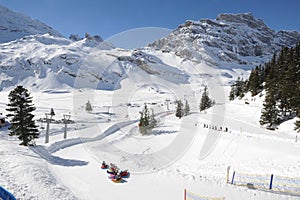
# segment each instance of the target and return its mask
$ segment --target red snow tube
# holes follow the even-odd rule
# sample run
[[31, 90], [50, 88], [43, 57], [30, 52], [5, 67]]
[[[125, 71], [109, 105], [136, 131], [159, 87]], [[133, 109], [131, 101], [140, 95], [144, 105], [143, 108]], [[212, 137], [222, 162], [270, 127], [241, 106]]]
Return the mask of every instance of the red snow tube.
[[108, 165], [103, 165], [102, 164], [101, 169], [107, 169], [108, 167]]
[[120, 176], [122, 177], [126, 177], [130, 174], [129, 173], [127, 170], [125, 171], [120, 172]]

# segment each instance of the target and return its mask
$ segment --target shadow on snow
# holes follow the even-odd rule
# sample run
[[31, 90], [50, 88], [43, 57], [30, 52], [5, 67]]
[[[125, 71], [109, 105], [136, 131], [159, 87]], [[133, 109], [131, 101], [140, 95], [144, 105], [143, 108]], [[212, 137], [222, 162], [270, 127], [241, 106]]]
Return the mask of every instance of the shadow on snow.
[[42, 158], [44, 159], [51, 164], [55, 165], [68, 166], [66, 167], [79, 166], [83, 166], [88, 164], [88, 162], [79, 160], [66, 159], [51, 155], [43, 146], [38, 145], [34, 147], [30, 147], [31, 150], [37, 154]]

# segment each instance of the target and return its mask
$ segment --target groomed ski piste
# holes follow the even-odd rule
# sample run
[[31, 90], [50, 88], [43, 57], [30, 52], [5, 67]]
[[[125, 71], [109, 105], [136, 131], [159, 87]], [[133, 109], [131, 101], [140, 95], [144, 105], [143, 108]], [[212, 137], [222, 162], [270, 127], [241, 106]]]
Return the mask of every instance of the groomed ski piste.
[[[198, 105], [191, 105], [192, 109], [191, 114], [181, 119], [176, 118], [174, 112], [174, 104], [170, 103], [168, 111], [164, 101], [170, 93], [162, 88], [158, 91], [146, 86], [130, 97], [131, 105], [121, 104], [116, 105], [107, 110], [107, 106], [112, 102], [112, 97], [117, 98], [116, 91], [93, 91], [94, 99], [94, 109], [91, 113], [84, 110], [84, 105], [76, 111], [73, 106], [75, 93], [58, 91], [32, 92], [34, 103], [37, 107], [36, 118], [42, 117], [53, 107], [55, 112], [54, 119], [62, 119], [62, 114], [70, 113], [77, 124], [69, 124], [67, 139], [63, 139], [64, 124], [50, 124], [50, 142], [45, 145], [45, 129], [42, 129], [40, 137], [36, 142], [36, 147], [24, 147], [18, 145], [19, 141], [14, 137], [9, 137], [7, 127], [0, 129], [0, 136], [1, 144], [0, 177], [1, 185], [13, 194], [19, 199], [114, 199], [166, 199], [181, 200], [185, 189], [201, 196], [222, 197], [226, 199], [300, 199], [298, 195], [235, 186], [226, 183], [227, 167], [238, 172], [253, 174], [271, 174], [295, 178], [300, 177], [299, 143], [295, 142], [296, 133], [293, 129], [293, 120], [285, 122], [275, 131], [263, 130], [258, 123], [262, 104], [262, 98], [246, 95], [245, 99], [229, 102], [217, 103], [213, 108], [201, 113], [197, 110]], [[145, 102], [151, 103], [148, 108], [153, 108], [160, 122], [153, 135], [141, 136], [138, 131], [139, 112]], [[121, 183], [115, 183], [110, 180], [106, 172], [101, 169], [101, 164], [104, 159], [108, 163], [114, 163], [119, 167], [130, 171], [130, 177]], [[8, 92], [2, 91], [1, 96], [1, 110], [5, 110]], [[38, 124], [41, 128], [47, 126], [43, 122]], [[172, 154], [167, 148], [172, 147]], [[217, 126], [217, 131], [211, 128]], [[182, 143], [178, 142], [177, 138], [181, 139]], [[223, 131], [218, 130], [223, 126]], [[117, 110], [127, 111], [124, 113]], [[244, 103], [249, 100], [249, 104]]]

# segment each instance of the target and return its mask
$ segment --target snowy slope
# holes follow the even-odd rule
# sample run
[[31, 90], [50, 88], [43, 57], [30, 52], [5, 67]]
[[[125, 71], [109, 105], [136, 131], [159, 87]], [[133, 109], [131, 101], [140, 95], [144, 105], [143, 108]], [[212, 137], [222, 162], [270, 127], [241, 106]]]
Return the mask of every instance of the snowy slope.
[[3, 43], [11, 41], [22, 38], [23, 37], [29, 35], [42, 34], [49, 33], [56, 36], [61, 36], [61, 34], [45, 24], [37, 20], [34, 20], [29, 17], [19, 13], [14, 12], [6, 8], [7, 7], [0, 6], [0, 43]]
[[[248, 77], [248, 72], [243, 67], [250, 67], [268, 58], [271, 54], [268, 49], [267, 53], [258, 57], [253, 55], [254, 49], [245, 33], [257, 40], [257, 44], [264, 46], [266, 42], [258, 38], [263, 35], [280, 38], [284, 44], [293, 45], [299, 33], [285, 32], [275, 33], [249, 14], [240, 15], [220, 15], [217, 20], [202, 20], [202, 22], [189, 22], [162, 40], [155, 42], [152, 46], [134, 50], [125, 50], [113, 47], [93, 37], [69, 39], [47, 34], [31, 35], [0, 45], [0, 89], [0, 112], [5, 113], [8, 93], [17, 84], [22, 84], [32, 92], [34, 104], [36, 104], [35, 119], [43, 118], [54, 107], [56, 120], [61, 120], [66, 112], [71, 115], [76, 124], [68, 124], [68, 138], [63, 140], [64, 124], [50, 123], [50, 143], [45, 144], [45, 123], [39, 121], [40, 138], [36, 141], [37, 147], [21, 147], [16, 137], [9, 137], [7, 127], [0, 129], [0, 185], [12, 192], [20, 200], [81, 199], [109, 199], [113, 200], [122, 199], [183, 199], [183, 192], [185, 188], [200, 195], [225, 197], [227, 199], [290, 200], [299, 199], [299, 195], [241, 187], [226, 184], [226, 169], [230, 164], [232, 171], [254, 174], [271, 174], [299, 179], [300, 175], [299, 144], [295, 142], [296, 132], [292, 130], [294, 119], [282, 124], [277, 131], [264, 130], [258, 124], [263, 98], [247, 96], [242, 100], [228, 101], [229, 83], [239, 76]], [[138, 129], [138, 123], [144, 102], [154, 111], [159, 122], [152, 135], [140, 136]], [[122, 169], [128, 169], [132, 174], [119, 185], [112, 182], [105, 171], [100, 169], [100, 164], [104, 160], [108, 163], [115, 163]], [[199, 103], [204, 85], [208, 85], [210, 94], [216, 101], [216, 106], [199, 114]], [[231, 27], [238, 27], [236, 41], [234, 47], [237, 58], [223, 59], [218, 56], [232, 51], [227, 48], [231, 41], [221, 41], [216, 39], [231, 37], [226, 32], [234, 29]], [[188, 99], [191, 107], [191, 114], [181, 119], [175, 117], [175, 99]], [[229, 128], [228, 133], [203, 127], [205, 125]], [[206, 43], [202, 41], [202, 25], [211, 39]], [[88, 100], [92, 103], [93, 112], [85, 112], [85, 105]], [[212, 47], [211, 41], [220, 42], [220, 47]], [[242, 55], [242, 48], [246, 48], [249, 55]], [[243, 37], [248, 45], [238, 42]], [[194, 43], [190, 40], [195, 37]]]
[[[159, 85], [155, 85], [161, 92], [157, 92], [149, 87], [141, 87], [132, 94], [128, 94], [128, 100], [118, 93], [122, 90], [93, 92], [94, 98], [93, 104], [94, 112], [86, 113], [83, 107], [74, 110], [73, 105], [64, 102], [76, 102], [78, 98], [88, 96], [87, 92], [77, 94], [67, 93], [46, 93], [34, 92], [33, 96], [37, 107], [36, 116], [41, 118], [51, 107], [55, 108], [56, 114], [55, 119], [60, 119], [63, 113], [71, 112], [72, 118], [78, 122], [76, 125], [68, 124], [68, 139], [63, 140], [63, 124], [51, 124], [50, 144], [44, 144], [45, 129], [41, 129], [41, 137], [37, 141], [37, 147], [33, 148], [19, 147], [17, 138], [7, 136], [7, 129], [0, 129], [1, 155], [0, 180], [2, 185], [14, 194], [19, 199], [100, 199], [170, 199], [179, 200], [183, 198], [183, 192], [185, 188], [197, 194], [205, 196], [222, 196], [228, 199], [256, 199], [260, 200], [273, 199], [299, 199], [299, 196], [250, 189], [226, 184], [226, 170], [229, 165], [233, 171], [257, 174], [273, 174], [295, 178], [299, 178], [299, 144], [294, 141], [295, 133], [285, 127], [277, 132], [263, 130], [257, 123], [262, 101], [258, 96], [247, 105], [241, 100], [218, 105], [204, 113], [196, 112], [180, 120], [174, 116], [174, 106], [170, 105], [170, 111], [166, 110], [166, 105], [160, 103], [166, 99], [174, 97], [171, 91]], [[145, 101], [158, 104], [149, 104], [159, 115], [160, 124], [156, 131], [156, 135], [143, 137], [138, 134], [137, 127], [138, 112]], [[122, 169], [127, 169], [132, 173], [125, 183], [118, 184], [112, 183], [105, 171], [99, 168], [102, 160], [116, 164]], [[215, 145], [207, 156], [201, 158], [201, 153], [207, 137], [213, 137], [217, 139]], [[202, 127], [206, 124], [228, 127], [229, 132], [222, 132]], [[1, 92], [1, 111], [5, 108], [7, 92]], [[131, 102], [133, 106], [116, 103], [122, 100]], [[225, 112], [220, 122], [218, 118], [225, 106]], [[111, 106], [110, 114], [105, 113], [107, 104]], [[39, 123], [39, 127], [45, 127], [45, 123]], [[129, 79], [123, 83], [128, 84]], [[175, 141], [179, 139], [180, 143]]]
[[[1, 79], [0, 88], [9, 90], [17, 84], [21, 84], [34, 90], [40, 90], [59, 89], [64, 90], [68, 88], [74, 88], [84, 87], [111, 90], [120, 88], [120, 82], [124, 79], [128, 78], [143, 71], [146, 75], [159, 77], [161, 79], [179, 84], [188, 84], [194, 75], [201, 76], [200, 72], [206, 77], [210, 72], [219, 73], [216, 69], [205, 65], [208, 71], [201, 67], [196, 70], [192, 70], [196, 64], [192, 62], [182, 62], [182, 59], [171, 53], [162, 54], [158, 51], [148, 48], [130, 51], [112, 47], [108, 44], [104, 42], [100, 42], [92, 38], [87, 38], [77, 41], [75, 41], [46, 34], [42, 35], [27, 36], [21, 39], [7, 43], [0, 44], [0, 54], [1, 58], [0, 65]], [[232, 70], [227, 70], [227, 74], [235, 74]], [[169, 62], [173, 56], [173, 62]], [[176, 81], [174, 82], [174, 77], [176, 77]]]
[[187, 84], [200, 81], [202, 84], [205, 79], [218, 77], [225, 82], [219, 84], [227, 84], [238, 76], [247, 76], [248, 72], [244, 70], [218, 69], [205, 63], [201, 64], [178, 57], [173, 52], [165, 53], [150, 48], [146, 48], [130, 51], [112, 47], [108, 43], [99, 41], [93, 38], [87, 38], [76, 41], [47, 34], [39, 35], [27, 36], [21, 39], [7, 43], [0, 44], [0, 75], [1, 79], [0, 84], [0, 89], [10, 90], [17, 84], [21, 84], [36, 91], [40, 91], [56, 89], [66, 90], [66, 89], [87, 87], [90, 88], [110, 90], [119, 89], [121, 81], [133, 76], [137, 77], [140, 72], [144, 72], [142, 79], [146, 76], [155, 76], [161, 79], [172, 83], [181, 84]]

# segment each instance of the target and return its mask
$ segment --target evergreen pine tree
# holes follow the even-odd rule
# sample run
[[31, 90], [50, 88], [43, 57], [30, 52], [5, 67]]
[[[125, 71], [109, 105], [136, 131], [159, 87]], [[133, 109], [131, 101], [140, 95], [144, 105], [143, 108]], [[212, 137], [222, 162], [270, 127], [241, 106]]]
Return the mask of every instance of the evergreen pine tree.
[[295, 127], [294, 130], [297, 130], [295, 131], [300, 132], [300, 108], [298, 111], [298, 115], [297, 116], [299, 120], [298, 119], [295, 123]]
[[242, 80], [239, 76], [236, 82], [236, 91], [235, 96], [238, 97], [242, 98], [244, 95], [244, 83], [243, 78]]
[[187, 99], [185, 102], [184, 112], [184, 116], [185, 116], [189, 115], [190, 111], [190, 107]]
[[200, 108], [200, 111], [202, 111], [212, 106], [212, 101], [209, 97], [208, 93], [208, 89], [207, 86], [205, 86], [204, 91], [203, 91], [201, 100], [199, 108]]
[[287, 47], [286, 47], [282, 49], [277, 61], [276, 66], [277, 73], [278, 73], [276, 77], [276, 81], [278, 84], [277, 91], [277, 95], [278, 107], [280, 110], [280, 115], [282, 119], [285, 119], [289, 110], [288, 99], [288, 92], [287, 87], [289, 87], [290, 83], [288, 76], [287, 78], [287, 73], [289, 65], [289, 57], [291, 56], [290, 51]]
[[285, 75], [285, 80], [283, 88], [286, 90], [286, 94], [287, 104], [286, 108], [289, 112], [288, 115], [291, 115], [295, 114], [300, 106], [300, 79], [300, 70], [299, 63], [297, 63], [296, 53], [296, 49], [291, 49], [288, 53], [288, 64], [289, 62]]
[[142, 135], [145, 135], [149, 133], [150, 118], [149, 111], [146, 104], [145, 103], [143, 111], [139, 113], [141, 114], [139, 125], [139, 130]]
[[229, 100], [231, 101], [235, 99], [235, 93], [236, 93], [235, 89], [236, 91], [235, 84], [233, 84], [232, 83], [231, 88], [229, 95]]
[[262, 125], [267, 124], [269, 129], [270, 128], [271, 128], [278, 123], [278, 117], [279, 113], [277, 108], [276, 105], [276, 101], [274, 95], [272, 91], [268, 91], [265, 98], [265, 101], [263, 105], [262, 114], [260, 118], [260, 124]]
[[152, 111], [152, 112], [149, 118], [149, 129], [151, 129], [151, 130], [157, 126], [157, 120], [155, 119], [154, 110], [153, 108]]
[[[267, 91], [260, 121], [261, 124], [268, 124], [268, 127], [271, 127], [295, 116], [300, 108], [300, 41], [295, 47], [291, 48], [283, 47], [278, 56], [274, 54], [270, 62], [268, 62], [263, 66], [259, 66], [252, 70], [248, 80], [244, 81], [239, 78], [237, 80], [231, 87], [229, 98], [231, 101], [236, 97], [242, 97], [244, 92], [251, 91], [252, 95], [256, 95], [263, 90]], [[248, 87], [245, 87], [246, 83]]]
[[85, 110], [89, 112], [93, 110], [92, 107], [92, 106], [89, 100], [88, 100], [87, 104], [86, 102]]
[[251, 71], [251, 73], [249, 77], [248, 86], [249, 90], [252, 94], [252, 96], [254, 96], [258, 94], [261, 90], [260, 74], [259, 74], [260, 72], [259, 67], [256, 67], [255, 69]]
[[34, 119], [33, 121], [34, 115], [31, 113], [36, 109], [32, 103], [32, 97], [30, 97], [30, 94], [27, 89], [26, 89], [21, 86], [17, 86], [14, 90], [12, 90], [8, 96], [10, 102], [6, 105], [9, 107], [5, 110], [12, 113], [6, 115], [11, 118], [11, 125], [9, 128], [10, 132], [10, 136], [16, 135], [19, 139], [21, 141], [20, 145], [29, 146], [34, 145], [33, 140], [39, 137], [39, 132], [36, 125], [35, 124]]
[[182, 118], [184, 115], [184, 111], [183, 104], [181, 100], [177, 100], [176, 102], [177, 106], [176, 107], [176, 111], [175, 116], [179, 118]]

